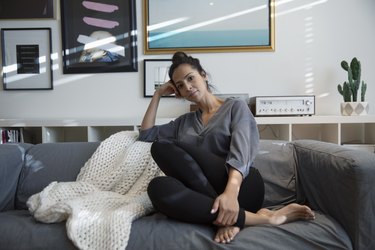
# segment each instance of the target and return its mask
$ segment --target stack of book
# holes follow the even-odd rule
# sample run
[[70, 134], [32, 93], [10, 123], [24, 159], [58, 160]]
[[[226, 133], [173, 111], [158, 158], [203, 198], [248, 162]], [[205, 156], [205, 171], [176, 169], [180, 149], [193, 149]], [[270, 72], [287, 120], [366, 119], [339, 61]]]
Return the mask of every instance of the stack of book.
[[5, 128], [0, 128], [0, 133], [1, 137], [0, 144], [9, 143], [15, 143], [22, 142], [22, 134], [20, 130], [21, 129], [17, 129], [11, 128], [13, 129]]

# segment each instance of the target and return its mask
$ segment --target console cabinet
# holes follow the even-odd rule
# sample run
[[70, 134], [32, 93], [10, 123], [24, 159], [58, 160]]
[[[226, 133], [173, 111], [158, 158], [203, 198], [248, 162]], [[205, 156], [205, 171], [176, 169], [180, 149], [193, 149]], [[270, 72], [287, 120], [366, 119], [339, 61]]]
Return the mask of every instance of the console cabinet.
[[[310, 139], [322, 141], [348, 146], [355, 147], [353, 146], [368, 148], [374, 152], [375, 138], [375, 116], [371, 115], [365, 116], [310, 116], [266, 117], [256, 117], [261, 139], [285, 140], [290, 141], [300, 139]], [[22, 135], [23, 142], [36, 143], [86, 141], [102, 141], [114, 133], [125, 130], [137, 130], [141, 122], [141, 118], [132, 118], [134, 119], [111, 120], [43, 120], [24, 120], [0, 119], [0, 129], [13, 129], [18, 128]], [[159, 118], [155, 123], [160, 124], [170, 122], [174, 118]]]

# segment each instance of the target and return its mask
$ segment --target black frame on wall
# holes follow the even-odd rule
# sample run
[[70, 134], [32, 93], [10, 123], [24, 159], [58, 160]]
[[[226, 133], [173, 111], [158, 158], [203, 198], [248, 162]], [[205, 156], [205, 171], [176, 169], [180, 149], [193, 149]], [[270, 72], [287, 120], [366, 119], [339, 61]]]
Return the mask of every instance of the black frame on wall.
[[53, 81], [52, 62], [51, 55], [52, 51], [51, 38], [51, 28], [18, 28], [1, 29], [2, 51], [3, 83], [3, 90], [53, 90]]
[[0, 19], [50, 19], [54, 18], [54, 0], [37, 0], [39, 1], [31, 0], [0, 0]]
[[94, 2], [79, 0], [61, 0], [62, 41], [63, 47], [63, 74], [80, 73], [95, 73], [118, 72], [138, 72], [137, 55], [136, 9], [135, 6], [136, 0], [112, 0], [108, 1], [100, 0]]

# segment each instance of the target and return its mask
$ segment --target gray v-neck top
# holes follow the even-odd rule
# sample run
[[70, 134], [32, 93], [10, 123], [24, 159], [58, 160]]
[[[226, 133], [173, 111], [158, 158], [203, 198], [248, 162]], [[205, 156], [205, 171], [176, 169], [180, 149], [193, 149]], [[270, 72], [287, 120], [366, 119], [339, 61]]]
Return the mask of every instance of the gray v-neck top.
[[143, 141], [152, 142], [158, 140], [175, 140], [201, 147], [219, 156], [226, 158], [226, 167], [232, 167], [241, 172], [244, 178], [247, 176], [250, 168], [258, 151], [259, 135], [256, 122], [245, 101], [237, 98], [228, 98], [211, 118], [205, 126], [202, 121], [202, 111], [198, 109], [198, 111], [187, 113], [166, 124], [153, 126], [152, 128], [140, 131], [138, 140]]

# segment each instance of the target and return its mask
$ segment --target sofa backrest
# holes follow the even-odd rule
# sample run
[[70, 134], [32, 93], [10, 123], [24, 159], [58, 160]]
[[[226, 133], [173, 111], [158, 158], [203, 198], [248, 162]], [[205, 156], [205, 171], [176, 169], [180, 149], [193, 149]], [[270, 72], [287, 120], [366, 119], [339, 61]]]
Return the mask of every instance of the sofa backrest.
[[311, 140], [298, 140], [293, 142], [296, 151], [298, 166], [299, 182], [303, 185], [298, 189], [302, 191], [309, 201], [309, 205], [313, 210], [317, 210], [332, 217], [340, 223], [351, 239], [353, 244], [353, 249], [375, 249], [375, 241], [374, 241], [375, 229], [375, 154], [366, 151], [349, 148], [335, 144]]
[[277, 140], [260, 140], [259, 152], [255, 158], [254, 165], [259, 171], [263, 178], [265, 185], [265, 194], [263, 206], [264, 207], [274, 208], [294, 202], [299, 202], [300, 200], [297, 188], [297, 172], [295, 152], [294, 146], [290, 142]]
[[[6, 182], [0, 182], [1, 190], [7, 190], [0, 193], [0, 211], [4, 209], [27, 209], [26, 202], [30, 196], [41, 191], [49, 184], [53, 181], [63, 182], [66, 181], [74, 181], [81, 168], [94, 152], [99, 145], [99, 141], [90, 143], [84, 142], [66, 142], [64, 143], [47, 143], [34, 145], [28, 144], [16, 144], [6, 150], [12, 150], [9, 155], [12, 159], [4, 158], [6, 154], [0, 154], [0, 178], [7, 178]], [[289, 142], [269, 140], [261, 140], [259, 153], [256, 157], [254, 164], [261, 174], [265, 183], [265, 198], [263, 206], [268, 207], [278, 206], [297, 201], [296, 178], [296, 164], [293, 145]], [[6, 168], [18, 169], [18, 171], [13, 171], [11, 178], [3, 174]], [[1, 162], [13, 162], [5, 167], [1, 166]], [[25, 160], [22, 165], [22, 158]]]
[[26, 144], [22, 143], [18, 144], [10, 143], [0, 144], [0, 211], [11, 210], [15, 208], [15, 197], [17, 188], [18, 180], [23, 164], [23, 160], [27, 151], [33, 144]]
[[63, 182], [70, 181], [74, 181], [80, 170], [95, 151], [99, 144], [99, 142], [65, 142], [61, 143], [48, 143], [38, 144], [32, 147], [27, 151], [19, 180], [16, 196], [15, 207], [17, 209], [27, 209], [26, 202], [30, 196], [41, 191], [49, 184], [53, 181]]

